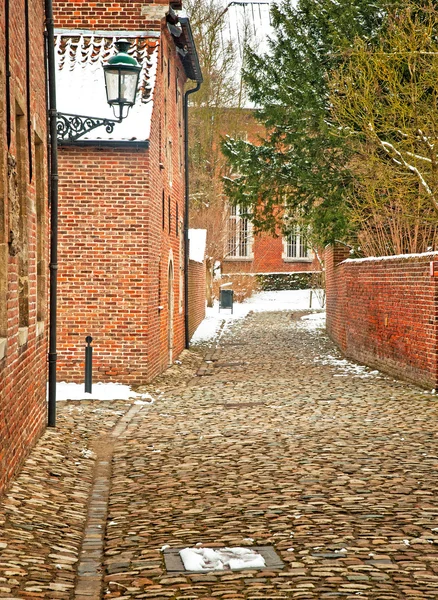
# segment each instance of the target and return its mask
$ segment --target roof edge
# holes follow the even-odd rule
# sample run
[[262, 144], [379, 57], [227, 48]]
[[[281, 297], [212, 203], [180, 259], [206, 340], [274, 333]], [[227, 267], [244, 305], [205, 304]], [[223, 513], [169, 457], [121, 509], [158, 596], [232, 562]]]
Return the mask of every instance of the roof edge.
[[88, 37], [93, 36], [107, 38], [113, 37], [136, 38], [140, 37], [143, 38], [160, 38], [160, 31], [144, 30], [98, 30], [78, 29], [56, 28], [55, 31], [55, 35], [59, 35], [67, 37], [78, 37], [82, 35]]
[[[179, 22], [186, 38], [188, 52], [186, 57], [183, 61], [187, 76], [191, 79], [199, 83], [203, 83], [203, 78], [195, 43], [189, 19], [187, 16], [179, 15]], [[187, 58], [189, 63], [189, 68], [187, 65]]]
[[97, 148], [110, 147], [118, 147], [144, 149], [149, 149], [149, 140], [139, 141], [141, 140], [89, 140], [79, 139], [74, 141], [62, 140], [58, 140], [58, 146], [63, 147], [63, 146], [84, 147], [88, 147], [92, 146]]

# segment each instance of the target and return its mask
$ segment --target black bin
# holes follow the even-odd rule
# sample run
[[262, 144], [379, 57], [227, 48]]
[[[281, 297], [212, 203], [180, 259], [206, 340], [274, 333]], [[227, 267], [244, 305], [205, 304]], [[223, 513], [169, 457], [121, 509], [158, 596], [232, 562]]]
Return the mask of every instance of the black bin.
[[234, 293], [233, 290], [225, 289], [221, 289], [220, 291], [219, 302], [219, 310], [224, 309], [231, 309], [231, 313], [233, 313], [233, 297]]

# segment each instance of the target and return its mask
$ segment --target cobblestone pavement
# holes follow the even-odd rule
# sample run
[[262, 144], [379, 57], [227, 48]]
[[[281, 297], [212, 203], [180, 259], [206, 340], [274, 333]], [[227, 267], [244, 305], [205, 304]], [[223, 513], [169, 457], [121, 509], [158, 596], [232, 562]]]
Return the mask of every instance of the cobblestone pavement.
[[[254, 313], [225, 330], [215, 350], [202, 349], [208, 363], [195, 352], [186, 353], [182, 365], [176, 365], [152, 385], [143, 388], [157, 398], [154, 404], [141, 406], [126, 420], [132, 402], [64, 404], [60, 412], [60, 429], [45, 434], [0, 507], [0, 598], [80, 598], [75, 592], [77, 561], [83, 551], [83, 532], [87, 519], [88, 499], [94, 478], [94, 447], [125, 416], [125, 430], [115, 439], [102, 571], [102, 598], [195, 600], [366, 599], [438, 599], [438, 480], [437, 431], [438, 403], [435, 396], [372, 371], [343, 362], [323, 332], [304, 329], [298, 314], [284, 313]], [[273, 545], [286, 566], [281, 570], [172, 574], [165, 572], [162, 548], [194, 546], [200, 543], [211, 547]]]

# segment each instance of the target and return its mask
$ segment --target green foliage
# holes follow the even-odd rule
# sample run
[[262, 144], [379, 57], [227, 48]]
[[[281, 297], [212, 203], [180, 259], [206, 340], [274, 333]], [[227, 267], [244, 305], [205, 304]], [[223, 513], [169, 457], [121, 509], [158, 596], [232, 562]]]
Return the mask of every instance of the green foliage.
[[339, 125], [338, 132], [351, 149], [350, 170], [354, 177], [354, 192], [350, 200], [351, 221], [356, 225], [358, 243], [365, 255], [377, 255], [421, 252], [438, 247], [438, 229], [437, 222], [438, 200], [438, 93], [436, 84], [438, 77], [438, 44], [436, 34], [438, 26], [438, 12], [434, 2], [407, 2], [392, 11], [387, 20], [384, 35], [371, 47], [358, 38], [343, 56], [343, 61], [331, 78], [332, 115]]
[[298, 290], [311, 288], [313, 273], [307, 272], [305, 273], [295, 273], [273, 274], [258, 274], [256, 278], [261, 290], [266, 291], [289, 290]]
[[330, 71], [335, 68], [340, 59], [340, 50], [349, 46], [358, 35], [372, 45], [381, 26], [384, 13], [381, 3], [364, 0], [300, 0], [295, 7], [287, 0], [272, 8], [272, 21], [276, 36], [270, 40], [268, 55], [261, 56], [248, 50], [244, 76], [250, 100], [258, 107], [257, 117], [266, 129], [266, 134], [256, 145], [237, 139], [226, 138], [222, 148], [234, 174], [225, 181], [225, 190], [231, 201], [247, 208], [256, 229], [274, 232], [279, 224], [282, 228], [284, 214], [294, 215], [311, 225], [315, 243], [326, 243], [345, 237], [349, 229], [348, 195], [352, 185], [352, 178], [348, 168], [350, 149], [342, 137], [335, 135], [335, 128], [330, 119], [330, 107], [328, 87]]

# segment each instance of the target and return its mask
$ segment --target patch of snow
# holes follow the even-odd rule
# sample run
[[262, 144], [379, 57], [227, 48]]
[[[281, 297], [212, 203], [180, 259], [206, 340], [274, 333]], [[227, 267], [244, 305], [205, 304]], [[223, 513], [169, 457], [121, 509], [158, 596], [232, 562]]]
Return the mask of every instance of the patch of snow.
[[82, 449], [81, 451], [81, 455], [85, 458], [96, 458], [96, 456], [94, 452], [88, 449]]
[[205, 257], [206, 241], [207, 231], [204, 229], [189, 229], [188, 233], [189, 241], [189, 259], [197, 262], [202, 263]]
[[154, 398], [148, 393], [138, 393], [133, 391], [130, 386], [117, 383], [92, 383], [92, 394], [84, 392], [84, 384], [69, 383], [63, 382], [58, 382], [56, 388], [57, 401], [76, 400], [126, 400], [134, 398], [143, 399], [147, 401], [137, 400], [136, 403], [146, 404], [150, 404], [154, 402]]
[[295, 325], [301, 329], [305, 329], [309, 331], [315, 331], [324, 328], [326, 323], [326, 312], [321, 312], [302, 316], [300, 321]]
[[196, 571], [201, 572], [212, 571], [233, 570], [251, 568], [262, 568], [266, 566], [265, 560], [260, 554], [249, 548], [237, 547], [235, 548], [222, 548], [217, 550], [210, 548], [186, 548], [180, 551], [179, 553], [185, 568], [188, 571]]
[[[191, 340], [192, 343], [196, 343], [208, 341], [216, 337], [221, 327], [225, 324], [246, 317], [250, 311], [256, 312], [275, 311], [288, 311], [309, 310], [310, 304], [310, 289], [303, 290], [292, 290], [270, 291], [260, 292], [253, 295], [242, 303], [234, 302], [233, 313], [228, 309], [219, 310], [219, 304], [216, 300], [213, 307], [207, 307], [206, 312], [206, 316], [197, 329]], [[317, 297], [313, 293], [312, 302], [312, 308], [317, 309], [322, 308]]]
[[314, 359], [315, 364], [327, 365], [337, 367], [342, 373], [333, 376], [340, 377], [345, 377], [351, 374], [363, 378], [368, 378], [381, 374], [376, 370], [371, 371], [365, 366], [353, 363], [346, 359], [339, 359], [332, 355], [328, 354], [327, 355], [321, 356]]

